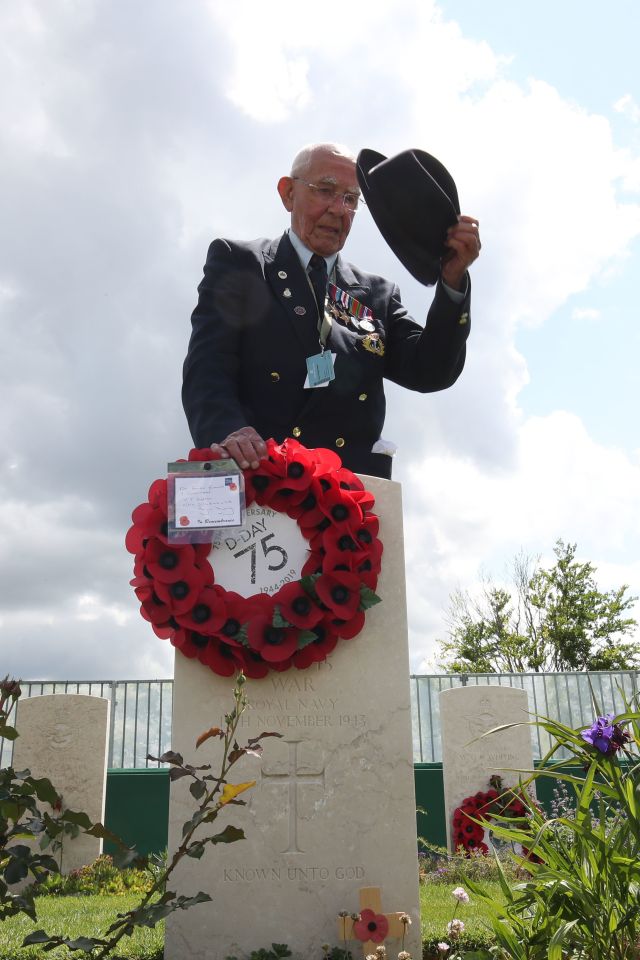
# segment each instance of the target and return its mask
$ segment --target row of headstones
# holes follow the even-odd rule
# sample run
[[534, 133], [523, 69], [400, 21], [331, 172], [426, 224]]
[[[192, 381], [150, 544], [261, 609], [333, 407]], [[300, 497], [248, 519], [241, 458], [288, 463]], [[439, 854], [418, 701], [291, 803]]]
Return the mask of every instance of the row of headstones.
[[[248, 841], [231, 857], [215, 855], [217, 884], [222, 880], [223, 899], [233, 900], [238, 889], [250, 889], [255, 906], [271, 890], [273, 902], [266, 909], [277, 912], [282, 886], [312, 897], [316, 880], [350, 881], [361, 888], [372, 875], [389, 891], [397, 890], [399, 879], [390, 860], [381, 872], [360, 853], [361, 847], [378, 848], [380, 833], [396, 838], [395, 803], [401, 803], [411, 779], [400, 785], [398, 777], [375, 759], [370, 763], [356, 750], [346, 755], [344, 766], [354, 771], [350, 802], [340, 805], [338, 827], [326, 798], [336, 789], [329, 781], [329, 767], [319, 759], [297, 723], [319, 718], [318, 707], [330, 712], [324, 714], [325, 731], [335, 711], [319, 690], [323, 678], [320, 671], [300, 683], [301, 689], [283, 691], [278, 705], [263, 694], [256, 697], [256, 712], [284, 709], [287, 731], [284, 741], [269, 751], [258, 775], [265, 798], [263, 812], [257, 815], [259, 803], [251, 802], [256, 825], [248, 831]], [[65, 807], [86, 812], [94, 821], [104, 819], [110, 701], [82, 695], [54, 695], [30, 698], [20, 702], [19, 737], [14, 746], [14, 769], [30, 768], [34, 775], [49, 777], [61, 793]], [[507, 732], [480, 739], [484, 733], [500, 725], [521, 722], [527, 709], [527, 694], [521, 690], [491, 686], [473, 686], [442, 691], [440, 702], [447, 837], [451, 847], [451, 813], [465, 797], [487, 787], [489, 774], [507, 768], [531, 769], [532, 759], [528, 727], [516, 726]], [[101, 853], [102, 840], [83, 835], [66, 843], [60, 855], [63, 874], [91, 861]], [[195, 676], [185, 676], [182, 688], [191, 695], [204, 685], [210, 710], [210, 676], [195, 667]], [[357, 903], [345, 901], [342, 906], [350, 912], [365, 905], [381, 910], [378, 899], [369, 891]], [[375, 810], [365, 815], [362, 795], [370, 791], [376, 795]], [[277, 724], [277, 716], [258, 717], [257, 727]], [[173, 830], [177, 829], [183, 799], [172, 811]], [[345, 837], [335, 848], [328, 836], [338, 831]], [[505, 783], [517, 782], [517, 773], [503, 772]], [[357, 706], [353, 704], [354, 719], [344, 720], [345, 727], [356, 726]], [[202, 887], [203, 879], [197, 869], [189, 879]], [[186, 660], [178, 666], [191, 675], [194, 665]]]

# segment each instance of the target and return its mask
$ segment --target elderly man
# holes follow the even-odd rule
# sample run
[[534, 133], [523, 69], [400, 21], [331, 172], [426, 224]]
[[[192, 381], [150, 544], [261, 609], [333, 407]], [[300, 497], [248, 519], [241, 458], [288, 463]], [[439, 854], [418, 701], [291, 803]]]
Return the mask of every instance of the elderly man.
[[242, 469], [255, 468], [266, 453], [265, 439], [293, 436], [308, 447], [329, 447], [339, 454], [345, 466], [356, 472], [391, 478], [391, 457], [380, 442], [385, 413], [384, 377], [419, 393], [441, 390], [453, 384], [463, 369], [469, 325], [469, 266], [479, 254], [478, 221], [462, 215], [449, 230], [436, 293], [424, 329], [406, 313], [397, 285], [347, 263], [339, 254], [347, 240], [360, 197], [354, 157], [347, 149], [334, 144], [317, 144], [303, 149], [295, 158], [290, 175], [279, 179], [277, 191], [291, 218], [291, 226], [280, 239], [241, 243], [218, 239], [211, 244], [192, 320], [193, 328], [184, 369], [183, 402], [194, 443], [235, 459]]

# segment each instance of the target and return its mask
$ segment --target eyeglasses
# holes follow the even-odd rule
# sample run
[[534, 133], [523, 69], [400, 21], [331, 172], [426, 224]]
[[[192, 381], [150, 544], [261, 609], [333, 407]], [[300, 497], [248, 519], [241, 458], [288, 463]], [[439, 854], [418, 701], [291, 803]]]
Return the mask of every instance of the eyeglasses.
[[358, 209], [359, 203], [366, 205], [361, 195], [353, 192], [341, 192], [329, 185], [320, 185], [308, 182], [299, 177], [295, 176], [291, 180], [298, 180], [310, 189], [316, 198], [323, 204], [329, 206], [333, 204], [336, 200], [340, 200], [349, 211], [354, 212]]

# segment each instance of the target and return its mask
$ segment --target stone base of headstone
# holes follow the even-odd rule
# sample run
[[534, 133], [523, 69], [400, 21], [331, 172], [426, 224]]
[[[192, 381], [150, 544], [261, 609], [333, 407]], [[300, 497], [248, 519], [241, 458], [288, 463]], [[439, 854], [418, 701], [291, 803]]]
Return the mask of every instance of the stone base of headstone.
[[[516, 771], [534, 769], [530, 726], [523, 725], [529, 721], [527, 692], [522, 689], [492, 685], [473, 685], [443, 690], [440, 694], [440, 715], [443, 757], [443, 773], [447, 836], [448, 845], [451, 850], [452, 818], [453, 812], [467, 796], [489, 789], [489, 778], [494, 774], [501, 776], [505, 787], [517, 785], [520, 779], [527, 776]], [[501, 732], [482, 736], [502, 724], [521, 724]], [[529, 793], [534, 794], [533, 787], [528, 787]]]
[[[15, 722], [19, 733], [14, 745], [12, 765], [15, 770], [29, 769], [34, 777], [47, 777], [61, 796], [63, 809], [86, 813], [93, 822], [104, 822], [110, 702], [106, 699], [87, 695], [57, 694], [20, 699]], [[90, 863], [102, 853], [102, 840], [82, 833], [76, 838], [65, 837], [61, 851], [52, 851], [64, 874]]]
[[[165, 960], [222, 960], [229, 955], [244, 956], [273, 942], [288, 944], [296, 960], [321, 957], [324, 942], [337, 947], [336, 920], [340, 911], [358, 912], [362, 887], [380, 887], [383, 912], [405, 911], [412, 919], [405, 946], [415, 957], [421, 956], [414, 789], [401, 499], [400, 484], [367, 477], [364, 483], [375, 496], [385, 554], [377, 591], [383, 602], [367, 611], [365, 629], [353, 640], [341, 640], [327, 661], [303, 671], [272, 672], [262, 680], [248, 680], [245, 687], [250, 706], [242, 719], [238, 742], [266, 731], [282, 733], [282, 739], [266, 738], [262, 760], [246, 756], [232, 769], [231, 783], [256, 780], [256, 786], [242, 795], [248, 806], [227, 806], [213, 825], [216, 833], [229, 823], [244, 829], [246, 839], [227, 845], [208, 846], [201, 860], [185, 858], [169, 886], [183, 894], [208, 893], [213, 901], [171, 915], [166, 922]], [[232, 703], [233, 678], [221, 678], [197, 662], [176, 654], [172, 747], [192, 763], [211, 762], [215, 773], [221, 755], [218, 741], [210, 740], [195, 753], [196, 737], [213, 725], [222, 726]], [[182, 825], [196, 809], [185, 778], [171, 786], [169, 851], [180, 843]], [[355, 958], [363, 953], [358, 940], [348, 943]], [[400, 949], [400, 940], [389, 940], [388, 949]]]

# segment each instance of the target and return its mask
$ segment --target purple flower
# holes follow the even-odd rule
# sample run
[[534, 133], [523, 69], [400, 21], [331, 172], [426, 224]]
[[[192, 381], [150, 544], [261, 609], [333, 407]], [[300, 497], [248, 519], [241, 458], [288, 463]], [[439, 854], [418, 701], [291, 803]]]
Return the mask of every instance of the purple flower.
[[629, 734], [622, 730], [620, 725], [613, 723], [615, 714], [611, 713], [604, 716], [598, 717], [591, 727], [581, 732], [581, 737], [603, 754], [609, 756], [613, 754], [630, 739]]

